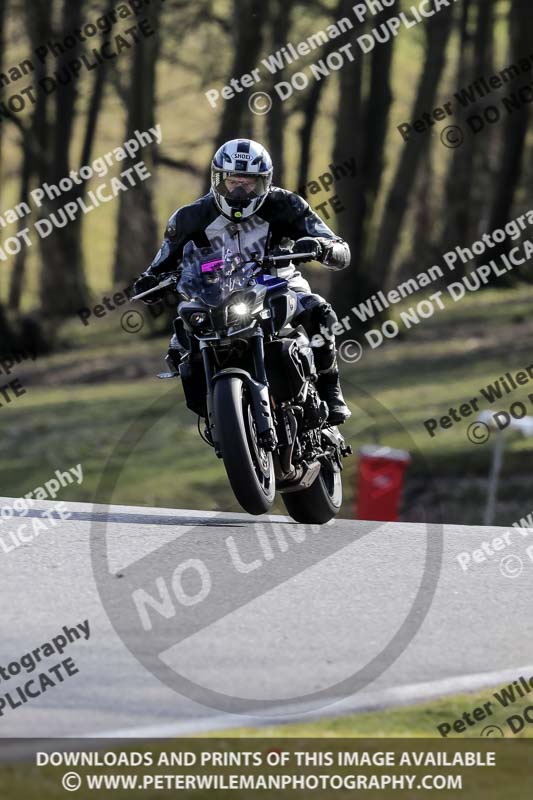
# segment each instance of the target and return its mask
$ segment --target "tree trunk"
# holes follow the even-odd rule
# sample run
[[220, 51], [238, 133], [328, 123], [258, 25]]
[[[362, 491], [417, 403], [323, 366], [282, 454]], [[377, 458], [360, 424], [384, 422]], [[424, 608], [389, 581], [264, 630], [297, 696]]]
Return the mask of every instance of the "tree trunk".
[[[340, 173], [334, 185], [334, 194], [338, 199], [340, 210], [337, 215], [336, 233], [349, 244], [352, 255], [351, 267], [338, 274], [332, 273], [330, 299], [337, 312], [341, 315], [350, 305], [351, 295], [357, 270], [357, 260], [353, 257], [359, 248], [360, 220], [363, 201], [358, 187], [360, 183], [357, 177], [342, 177]], [[364, 59], [360, 53], [356, 52], [355, 60], [343, 66], [339, 76], [339, 99], [337, 123], [333, 148], [333, 164], [342, 164], [345, 159], [355, 158], [356, 163], [359, 168], [361, 155], [361, 140], [354, 133], [362, 130], [362, 88]]]
[[[22, 131], [23, 160], [21, 174], [19, 198], [19, 203], [28, 202], [28, 198], [34, 176], [44, 174], [47, 169], [47, 158], [46, 149], [48, 141], [47, 106], [47, 95], [43, 92], [38, 92], [34, 109], [28, 128]], [[16, 257], [14, 267], [11, 274], [9, 293], [9, 304], [12, 309], [19, 310], [26, 277], [27, 249], [23, 247]], [[34, 6], [28, 0], [24, 8], [26, 23], [29, 32], [32, 49], [37, 48], [41, 33], [51, 25], [45, 11], [35, 17]], [[46, 67], [36, 58], [35, 63], [35, 85], [46, 75]], [[26, 227], [27, 219], [21, 218], [18, 227], [19, 231]]]
[[[0, 72], [2, 72], [3, 68], [5, 44], [5, 24], [7, 0], [0, 0]], [[0, 207], [3, 207], [3, 195], [2, 191], [3, 187], [3, 143], [4, 125], [0, 125]], [[0, 101], [3, 101], [4, 90], [3, 86], [0, 84]], [[0, 239], [2, 236], [2, 232], [0, 229]]]
[[[114, 270], [114, 279], [116, 283], [129, 284], [147, 267], [156, 253], [159, 237], [153, 199], [153, 179], [142, 182], [120, 195], [117, 237]], [[144, 131], [155, 126], [156, 87], [156, 67], [160, 49], [160, 24], [161, 7], [158, 3], [150, 7], [148, 14], [152, 28], [156, 31], [155, 35], [143, 41], [134, 54], [131, 65], [126, 134], [126, 138], [131, 138], [136, 130]], [[142, 159], [151, 173], [155, 163], [154, 145], [142, 149]], [[135, 161], [123, 161], [124, 170], [132, 166]]]
[[[283, 186], [285, 181], [284, 146], [284, 135], [286, 122], [285, 107], [281, 99], [276, 92], [272, 89], [270, 93], [272, 100], [272, 107], [266, 118], [268, 139], [268, 148], [274, 164], [274, 183], [279, 186]], [[272, 52], [276, 51], [285, 45], [290, 28], [293, 0], [271, 0], [272, 26]], [[284, 79], [285, 69], [273, 76], [272, 84]]]
[[[355, 157], [357, 165], [357, 174], [355, 178], [342, 177], [336, 182], [335, 191], [341, 202], [343, 209], [338, 215], [337, 232], [349, 243], [352, 256], [351, 266], [332, 282], [332, 302], [341, 313], [367, 296], [371, 285], [366, 273], [364, 259], [370, 225], [383, 171], [384, 161], [384, 151], [392, 94], [390, 83], [390, 74], [395, 38], [374, 48], [369, 68], [368, 94], [364, 103], [362, 99], [363, 65], [367, 63], [359, 54], [354, 62], [344, 67], [341, 76], [338, 117], [333, 159], [337, 164], [350, 157]], [[396, 2], [377, 16], [375, 24], [380, 25], [398, 9]], [[357, 37], [362, 33], [358, 26]]]
[[[470, 215], [472, 210], [471, 197], [474, 163], [474, 157], [478, 143], [474, 141], [474, 137], [467, 135], [462, 145], [452, 151], [449, 169], [445, 187], [445, 196], [446, 224], [444, 230], [441, 251], [446, 252], [462, 242], [468, 241], [470, 225]], [[477, 78], [473, 68], [473, 42], [469, 32], [470, 23], [474, 9], [472, 0], [463, 0], [459, 22], [460, 32], [460, 45], [455, 85], [461, 88]], [[455, 121], [462, 130], [466, 130], [466, 109], [459, 105], [455, 111]], [[461, 261], [456, 270], [457, 279], [462, 278], [466, 272]], [[475, 108], [469, 107], [468, 114], [475, 113]]]
[[[80, 158], [80, 166], [88, 164], [91, 158], [99, 118], [104, 97], [104, 92], [106, 83], [110, 70], [110, 63], [107, 59], [99, 67], [95, 75], [91, 97], [88, 110], [86, 126]], [[107, 7], [104, 12], [104, 16], [110, 15], [116, 5], [115, 0], [108, 0]], [[84, 196], [86, 192], [87, 183], [83, 183], [81, 195]], [[108, 38], [108, 34], [102, 33], [102, 46]]]
[[[421, 167], [419, 171], [415, 191], [416, 198], [413, 225], [413, 245], [407, 261], [407, 277], [420, 273], [426, 264], [433, 263], [433, 245], [432, 232], [434, 227], [433, 221], [438, 214], [433, 202], [434, 192], [434, 180], [432, 140], [426, 136], [421, 143], [423, 151], [421, 158]], [[437, 256], [442, 252], [439, 246]]]
[[[69, 221], [64, 228], [55, 228], [48, 237], [40, 240], [42, 263], [40, 286], [41, 309], [44, 316], [53, 319], [67, 316], [87, 303], [88, 293], [85, 281], [82, 242], [82, 214], [74, 221]], [[39, 181], [57, 184], [64, 177], [68, 177], [70, 170], [70, 152], [76, 112], [76, 104], [78, 93], [76, 81], [59, 83], [52, 97], [52, 123], [47, 130], [46, 124], [42, 135], [50, 134], [42, 151], [45, 155], [40, 164]], [[50, 15], [52, 10], [46, 0], [36, 0], [28, 7], [29, 15], [37, 15], [37, 25], [33, 26], [34, 34], [41, 43], [49, 38], [51, 29]], [[81, 3], [64, 0], [60, 39], [81, 26], [83, 20]], [[74, 189], [54, 200], [43, 202], [40, 215], [43, 219], [77, 198], [77, 193]], [[57, 71], [68, 69], [68, 62], [77, 57], [81, 50], [81, 41], [77, 45], [60, 56], [57, 63]]]
[[[256, 67], [260, 55], [263, 41], [265, 25], [268, 17], [268, 4], [262, 0], [234, 0], [233, 11], [234, 30], [236, 31], [234, 46], [234, 58], [231, 70], [230, 79], [234, 77], [238, 78]], [[249, 92], [237, 93], [234, 99], [225, 102], [223, 113], [216, 143], [216, 147], [233, 138], [251, 138], [253, 134], [253, 116], [248, 108]]]
[[[384, 167], [385, 144], [388, 126], [390, 110], [393, 98], [391, 86], [391, 68], [395, 42], [394, 38], [385, 44], [375, 47], [372, 52], [370, 84], [365, 106], [365, 146], [360, 170], [365, 196], [365, 219], [370, 221], [379, 189]], [[385, 12], [376, 17], [376, 27], [399, 11], [399, 2], [397, 0], [393, 5], [389, 5]]]
[[[372, 270], [369, 276], [373, 290], [379, 290], [383, 288], [390, 270], [396, 247], [399, 242], [403, 223], [416, 177], [420, 161], [421, 151], [417, 137], [411, 136], [406, 143], [387, 198], [384, 211], [377, 238]], [[447, 46], [453, 21], [453, 7], [446, 7], [427, 22], [426, 56], [410, 119], [417, 119], [426, 111], [434, 107], [439, 84], [445, 64]]]
[[305, 187], [309, 180], [309, 172], [311, 157], [311, 147], [315, 124], [318, 112], [324, 81], [314, 81], [306, 97], [303, 109], [303, 116], [304, 120], [299, 133], [300, 153], [297, 184], [297, 191], [305, 196]]
[[[300, 153], [297, 186], [297, 190], [301, 191], [309, 181], [309, 170], [311, 159], [311, 148], [313, 135], [323, 89], [326, 85], [326, 81], [312, 81], [311, 88], [307, 94], [302, 108], [303, 114], [303, 122], [299, 132]], [[345, 35], [338, 38], [329, 40], [322, 52], [323, 61], [344, 42]], [[339, 0], [332, 19], [336, 20], [346, 15], [349, 10], [346, 0]]]
[[[490, 130], [486, 130], [476, 143], [474, 154], [474, 173], [471, 190], [471, 200], [473, 208], [477, 208], [477, 226], [472, 219], [467, 241], [471, 241], [476, 238], [480, 223], [485, 227], [488, 223], [492, 188], [491, 155], [494, 140], [500, 131], [491, 125]], [[498, 0], [477, 0], [477, 15], [474, 45], [474, 62], [473, 77], [492, 74], [494, 70], [494, 41], [495, 5]]]
[[[15, 258], [13, 269], [10, 277], [9, 296], [9, 307], [17, 312], [20, 308], [21, 298], [24, 285], [27, 254], [27, 248], [23, 247]], [[30, 189], [30, 184], [35, 168], [35, 164], [31, 147], [29, 146], [28, 135], [25, 135], [23, 139], [23, 159], [21, 177], [19, 201], [21, 203], [27, 202]], [[19, 232], [27, 226], [27, 219], [24, 217], [19, 220], [17, 228]]]
[[[10, 327], [8, 323], [2, 303], [0, 302], [0, 353], [7, 353], [12, 347], [12, 336]], [[0, 0], [0, 72], [2, 71], [3, 65], [6, 4], [5, 0]], [[3, 132], [3, 125], [0, 125], [0, 199], [3, 199], [1, 192], [3, 185], [3, 160], [2, 156]], [[0, 100], [2, 100], [3, 88], [0, 86]]]
[[[238, 78], [245, 73], [250, 73], [257, 65], [261, 52], [265, 27], [268, 17], [268, 3], [263, 0], [233, 0], [232, 28], [235, 32], [233, 46], [234, 57], [228, 78], [228, 82], [233, 78]], [[237, 93], [233, 99], [225, 101], [218, 131], [214, 145], [215, 150], [227, 141], [237, 138], [253, 138], [253, 116], [248, 105], [253, 90]], [[206, 170], [205, 191], [210, 191], [210, 169]]]
[[[5, 44], [5, 22], [7, 6], [7, 0], [0, 0], [0, 72], [3, 72], [3, 67]], [[3, 183], [1, 179], [3, 175], [3, 138], [4, 126], [0, 124], [0, 200], [1, 206], [3, 209], [2, 192]], [[3, 100], [4, 89], [2, 85], [0, 85], [0, 100]]]
[[[512, 111], [505, 121], [500, 167], [494, 189], [492, 210], [490, 216], [489, 231], [502, 227], [511, 219], [514, 197], [520, 178], [530, 113], [528, 104], [524, 103], [520, 108]], [[512, 0], [509, 15], [511, 60], [515, 62], [524, 56], [530, 46], [531, 0]], [[504, 248], [498, 248], [499, 253]], [[493, 251], [495, 257], [497, 251]]]

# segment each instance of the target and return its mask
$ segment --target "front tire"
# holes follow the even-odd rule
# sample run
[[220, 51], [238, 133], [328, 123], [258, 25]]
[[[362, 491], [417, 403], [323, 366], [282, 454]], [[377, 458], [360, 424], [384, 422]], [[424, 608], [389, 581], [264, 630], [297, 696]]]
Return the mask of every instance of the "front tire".
[[301, 523], [322, 525], [328, 522], [339, 513], [342, 503], [342, 483], [340, 471], [335, 471], [327, 466], [323, 465], [318, 475], [311, 486], [298, 492], [284, 493], [282, 497], [289, 515], [296, 521]]
[[247, 385], [240, 377], [230, 376], [216, 380], [214, 391], [213, 406], [216, 429], [216, 435], [229, 481], [236, 498], [245, 511], [254, 515], [260, 515], [269, 511], [275, 499], [275, 478], [272, 455], [259, 445], [251, 398]]

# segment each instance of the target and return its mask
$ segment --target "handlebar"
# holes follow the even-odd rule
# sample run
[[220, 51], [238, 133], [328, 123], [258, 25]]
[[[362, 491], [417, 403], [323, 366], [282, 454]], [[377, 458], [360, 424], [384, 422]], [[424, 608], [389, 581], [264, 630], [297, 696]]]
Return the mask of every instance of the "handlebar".
[[148, 296], [161, 290], [162, 289], [177, 283], [178, 281], [177, 275], [172, 275], [164, 279], [155, 287], [151, 289], [139, 294], [132, 297], [131, 302], [136, 301]]
[[261, 259], [257, 258], [243, 263], [253, 263], [260, 267], [262, 267], [279, 262], [289, 261], [293, 259], [311, 258], [315, 258], [315, 253], [289, 253], [285, 255], [275, 256], [266, 256]]
[[[255, 258], [249, 261], [243, 262], [242, 266], [246, 264], [255, 264], [258, 271], [267, 266], [297, 258], [313, 258], [315, 253], [299, 253], [297, 254], [289, 253], [285, 255], [275, 256], [265, 256], [263, 259]], [[139, 300], [158, 292], [167, 287], [178, 284], [178, 275], [175, 273], [162, 276], [163, 280], [156, 286], [131, 298], [131, 302]]]

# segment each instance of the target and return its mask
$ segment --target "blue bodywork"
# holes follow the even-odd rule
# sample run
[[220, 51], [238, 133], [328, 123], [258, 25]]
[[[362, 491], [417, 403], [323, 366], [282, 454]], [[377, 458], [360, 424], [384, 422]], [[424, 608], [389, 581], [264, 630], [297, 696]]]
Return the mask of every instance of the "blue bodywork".
[[288, 282], [284, 279], [279, 277], [266, 274], [261, 274], [256, 277], [257, 283], [263, 285], [268, 291], [270, 290], [282, 288], [287, 286]]

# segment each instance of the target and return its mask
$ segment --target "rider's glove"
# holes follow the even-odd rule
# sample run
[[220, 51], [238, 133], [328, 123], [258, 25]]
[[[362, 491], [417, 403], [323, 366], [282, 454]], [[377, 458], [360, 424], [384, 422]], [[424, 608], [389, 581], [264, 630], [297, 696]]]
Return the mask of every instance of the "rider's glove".
[[[149, 273], [144, 273], [134, 284], [134, 291], [136, 295], [141, 294], [154, 288], [157, 287], [160, 281], [156, 276]], [[160, 293], [155, 293], [142, 299], [142, 301], [148, 304], [156, 303], [160, 301], [161, 297]]]
[[[296, 241], [293, 248], [293, 255], [297, 258], [299, 262], [306, 262], [315, 260], [320, 261], [323, 255], [324, 248], [319, 240], [311, 237], [303, 237]], [[313, 254], [301, 259], [300, 254], [306, 254], [308, 253]]]
[[276, 246], [271, 250], [270, 255], [275, 257], [276, 256], [285, 256], [292, 255], [292, 251], [290, 246], [284, 246], [280, 244]]

